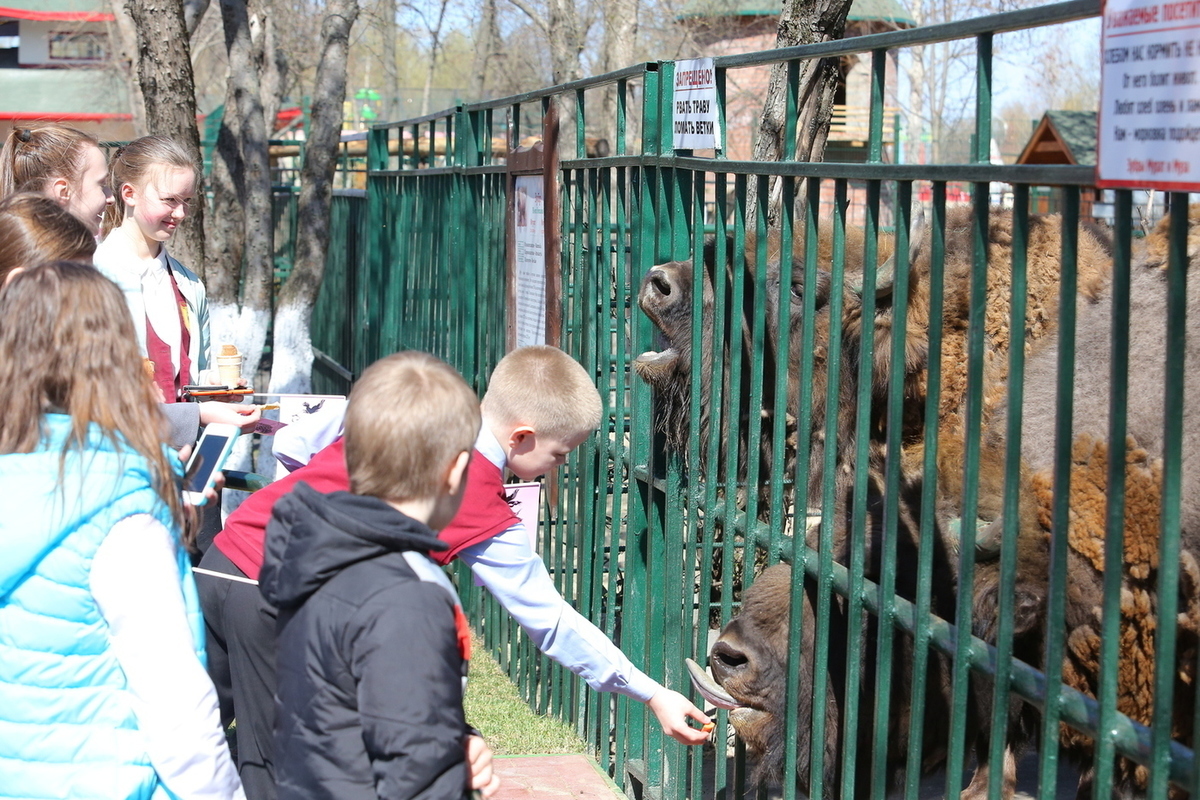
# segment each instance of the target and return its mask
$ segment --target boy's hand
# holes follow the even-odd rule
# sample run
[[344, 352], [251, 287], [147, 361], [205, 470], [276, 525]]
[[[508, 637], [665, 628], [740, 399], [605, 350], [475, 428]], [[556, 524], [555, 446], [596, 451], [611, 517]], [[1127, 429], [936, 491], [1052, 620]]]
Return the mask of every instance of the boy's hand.
[[485, 798], [490, 798], [495, 794], [500, 785], [500, 777], [493, 771], [492, 758], [492, 752], [482, 737], [473, 734], [467, 737], [465, 748], [469, 775], [468, 788], [473, 791], [478, 791]]
[[207, 401], [199, 403], [201, 424], [220, 423], [233, 425], [240, 428], [243, 433], [251, 433], [261, 418], [261, 408], [256, 405], [242, 405], [220, 401]]
[[711, 729], [696, 728], [689, 725], [689, 718], [701, 724], [708, 724], [711, 720], [688, 699], [677, 692], [665, 688], [658, 691], [646, 704], [657, 718], [664, 732], [681, 743], [688, 745], [700, 745], [709, 739]]

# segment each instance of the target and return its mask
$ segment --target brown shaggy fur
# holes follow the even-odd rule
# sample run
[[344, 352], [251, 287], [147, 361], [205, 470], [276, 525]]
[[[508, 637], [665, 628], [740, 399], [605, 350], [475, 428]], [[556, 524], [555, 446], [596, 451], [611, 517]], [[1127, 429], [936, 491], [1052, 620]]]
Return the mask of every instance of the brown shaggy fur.
[[[836, 481], [834, 559], [847, 564], [851, 543], [847, 533], [854, 504], [865, 503], [869, 517], [865, 547], [866, 577], [876, 580], [880, 574], [887, 406], [895, 305], [891, 296], [880, 296], [872, 320], [864, 320], [862, 298], [852, 290], [844, 293], [842, 356], [836, 427], [837, 468], [831, 477], [824, 469], [829, 327], [838, 294], [822, 264], [817, 287], [804, 287], [802, 264], [794, 270], [789, 352], [798, 359], [805, 292], [816, 291], [814, 388], [805, 401], [813, 415], [807, 435], [810, 452], [808, 502], [820, 503], [823, 478]], [[958, 208], [948, 215], [943, 318], [944, 341], [939, 433], [939, 496], [935, 529], [935, 614], [954, 619], [957, 540], [950, 523], [961, 516], [970, 286], [972, 269], [972, 211]], [[930, 326], [930, 235], [918, 239], [914, 260], [908, 266], [909, 288], [904, 349], [904, 398], [896, 592], [909, 599], [915, 598], [915, 570], [921, 502], [924, 409], [928, 394], [928, 333]], [[656, 266], [643, 283], [639, 301], [676, 353], [673, 361], [653, 353], [637, 371], [660, 391], [659, 420], [666, 423], [668, 442], [679, 446], [686, 441], [686, 422], [690, 384], [679, 380], [678, 361], [690, 358], [691, 264]], [[989, 216], [989, 269], [985, 308], [984, 421], [988, 424], [1004, 398], [1008, 348], [1013, 337], [1009, 330], [1013, 221], [998, 210]], [[1029, 295], [1025, 329], [1019, 338], [1032, 353], [1053, 333], [1057, 320], [1061, 219], [1031, 218], [1028, 257]], [[853, 497], [854, 435], [861, 340], [869, 330], [873, 340], [868, 489], [866, 498]], [[1111, 263], [1104, 241], [1080, 230], [1080, 305], [1091, 304], [1104, 290]], [[989, 442], [984, 449], [978, 514], [986, 521], [999, 516], [1003, 484], [1003, 442]], [[898, 777], [906, 733], [897, 732], [889, 747], [889, 778]], [[779, 742], [767, 736], [749, 739], [759, 755], [770, 760], [779, 753]], [[927, 766], [935, 766], [943, 756], [933, 731], [927, 733]], [[781, 665], [763, 663], [754, 670], [757, 681], [784, 674]], [[789, 399], [795, 408], [799, 403], [795, 361], [790, 366]], [[900, 691], [892, 719], [906, 718], [908, 691]], [[902, 635], [897, 638], [896, 664], [910, 663], [903, 650], [912, 643]], [[863, 271], [861, 255], [857, 263], [847, 260], [847, 285]], [[1026, 505], [1021, 528], [1032, 529], [1037, 525], [1033, 509]], [[751, 594], [741, 613], [763, 616]], [[869, 682], [862, 683], [861, 703], [871, 705]], [[705, 314], [712, 317], [708, 284], [704, 292]], [[829, 621], [833, 636], [846, 635], [836, 620]], [[782, 685], [766, 685], [752, 691], [782, 692]], [[773, 649], [763, 647], [753, 658], [770, 659]], [[783, 731], [761, 718], [758, 730]], [[875, 649], [868, 647], [867, 674], [873, 669]], [[677, 401], [664, 408], [661, 397], [668, 394]], [[808, 745], [802, 745], [799, 761], [806, 763]], [[715, 351], [706, 341], [705, 360]], [[745, 329], [733, 318], [730, 330]], [[777, 605], [767, 611], [778, 617]], [[941, 692], [933, 681], [929, 691]]]
[[[1124, 450], [1126, 505], [1124, 523], [1117, 709], [1145, 725], [1153, 712], [1157, 627], [1164, 416], [1166, 288], [1166, 222], [1152, 233], [1132, 270], [1128, 433]], [[1106, 297], [1080, 315], [1077, 330], [1068, 543], [1067, 649], [1063, 664], [1064, 682], [1094, 697], [1098, 688], [1105, 529], [1108, 496], [1109, 378], [1111, 367], [1111, 297]], [[1029, 475], [1026, 507], [1033, 506], [1036, 525], [1020, 525], [1015, 648], [1031, 663], [1041, 664], [1046, 584], [1048, 574], [1054, 493], [1052, 477], [1058, 342], [1051, 336], [1045, 348], [1031, 358], [1026, 371], [1022, 453]], [[1188, 282], [1186, 362], [1180, 368], [1185, 378], [1181, 474], [1182, 485], [1179, 605], [1173, 737], [1191, 747], [1197, 643], [1200, 639], [1200, 437], [1200, 304], [1200, 280]], [[976, 633], [986, 637], [991, 631], [981, 622], [995, 611], [993, 565], [984, 565], [984, 586], [976, 589]], [[1147, 770], [1123, 759], [1117, 760], [1114, 793], [1138, 794], [1146, 788]], [[1061, 739], [1067, 755], [1085, 766], [1092, 758], [1092, 740], [1064, 726]], [[1193, 275], [1200, 264], [1200, 215], [1193, 212], [1187, 246]], [[1087, 791], [1091, 773], [1085, 772], [1081, 793]], [[1006, 414], [1001, 408], [996, 428]]]

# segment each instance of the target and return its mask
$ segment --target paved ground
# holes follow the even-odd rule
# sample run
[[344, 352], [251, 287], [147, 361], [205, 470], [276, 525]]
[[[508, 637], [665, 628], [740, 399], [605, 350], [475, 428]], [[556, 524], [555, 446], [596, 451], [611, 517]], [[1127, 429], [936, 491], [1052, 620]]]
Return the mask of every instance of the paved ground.
[[496, 756], [494, 765], [502, 780], [502, 785], [494, 800], [530, 800], [535, 797], [541, 800], [625, 800], [625, 796], [608, 777], [586, 756], [577, 754], [534, 756]]

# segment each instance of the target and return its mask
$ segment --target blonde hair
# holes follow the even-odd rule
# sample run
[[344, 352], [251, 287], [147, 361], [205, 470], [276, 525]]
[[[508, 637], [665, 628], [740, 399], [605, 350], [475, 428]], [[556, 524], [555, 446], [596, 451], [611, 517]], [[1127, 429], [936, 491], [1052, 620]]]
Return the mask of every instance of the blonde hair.
[[121, 190], [122, 185], [130, 184], [140, 191], [155, 180], [164, 169], [182, 169], [191, 171], [195, 181], [199, 184], [200, 174], [198, 166], [183, 146], [167, 136], [152, 135], [139, 138], [119, 148], [112, 156], [109, 163], [109, 179], [114, 198], [114, 203], [106, 207], [102, 223], [102, 230], [105, 235], [122, 224], [127, 211]]
[[61, 470], [70, 451], [84, 451], [93, 424], [120, 452], [134, 451], [146, 460], [152, 486], [181, 528], [184, 520], [175, 473], [163, 449], [160, 411], [150, 381], [146, 380], [130, 314], [121, 290], [92, 266], [66, 261], [42, 263], [20, 272], [0, 293], [0, 393], [5, 399], [5, 411], [0, 416], [0, 454], [33, 452], [41, 439], [44, 414], [55, 410], [70, 415], [73, 427], [65, 443], [60, 463]]
[[91, 264], [96, 245], [93, 235], [81, 221], [57, 203], [44, 195], [26, 192], [6, 196], [0, 203], [0, 287], [10, 271], [18, 267], [28, 267], [44, 261], [68, 260]]
[[9, 133], [0, 152], [0, 197], [16, 192], [25, 191], [44, 192], [48, 181], [57, 178], [66, 179], [74, 189], [79, 186], [86, 163], [85, 156], [88, 146], [99, 148], [99, 141], [92, 135], [69, 126], [47, 124], [27, 127], [14, 127]]
[[433, 356], [419, 351], [405, 351], [378, 360], [364, 371], [351, 392], [345, 419], [344, 442], [351, 492], [397, 502], [436, 498], [442, 491], [441, 482], [447, 469], [461, 452], [472, 450], [481, 422], [478, 399], [456, 370]]
[[580, 364], [560, 349], [546, 345], [537, 345], [517, 349], [505, 356], [492, 372], [482, 404], [483, 413], [492, 421], [502, 424], [527, 424], [541, 435], [560, 440], [591, 432], [599, 425], [603, 411], [602, 401], [593, 380]]

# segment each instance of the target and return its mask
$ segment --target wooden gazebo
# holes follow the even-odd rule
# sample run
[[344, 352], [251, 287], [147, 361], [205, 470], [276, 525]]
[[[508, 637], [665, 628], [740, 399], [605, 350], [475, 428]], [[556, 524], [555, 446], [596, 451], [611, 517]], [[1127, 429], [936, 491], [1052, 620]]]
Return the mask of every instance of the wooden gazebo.
[[[1058, 110], [1045, 112], [1017, 160], [1016, 164], [1095, 166], [1097, 145], [1097, 113], [1093, 111], [1075, 111]], [[1031, 210], [1035, 213], [1047, 213], [1059, 210], [1061, 206], [1061, 189], [1054, 190], [1031, 197]], [[1091, 218], [1098, 191], [1093, 187], [1086, 187], [1081, 190], [1081, 216]]]

